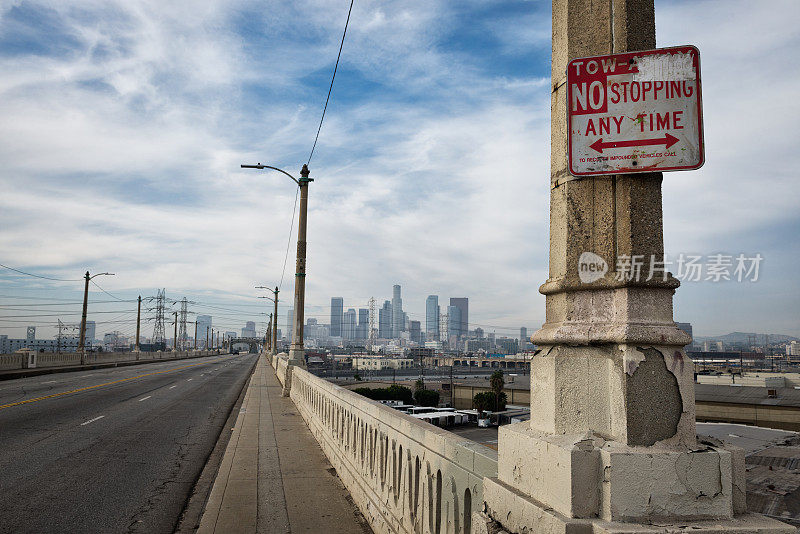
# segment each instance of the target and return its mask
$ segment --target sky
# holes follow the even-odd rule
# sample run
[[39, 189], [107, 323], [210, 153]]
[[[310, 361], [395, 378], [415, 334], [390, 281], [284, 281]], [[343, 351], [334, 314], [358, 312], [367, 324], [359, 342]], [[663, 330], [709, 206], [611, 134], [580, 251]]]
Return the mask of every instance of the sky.
[[[191, 314], [208, 313], [220, 329], [239, 330], [247, 319], [263, 322], [272, 305], [253, 286], [280, 286], [282, 299], [292, 296], [296, 232], [290, 236], [297, 188], [282, 174], [240, 168], [240, 163], [266, 163], [296, 174], [308, 159], [329, 85], [349, 4], [346, 0], [257, 1], [253, 0], [159, 1], [154, 0], [0, 1], [0, 263], [30, 273], [68, 281], [45, 280], [0, 268], [0, 333], [21, 337], [27, 324], [36, 324], [47, 338], [55, 321], [79, 322], [84, 271], [115, 273], [92, 280], [89, 318], [98, 321], [98, 331], [133, 331], [137, 296], [152, 297], [160, 287], [173, 299], [189, 298]], [[331, 296], [344, 296], [346, 310], [391, 298], [392, 284], [402, 284], [404, 307], [412, 320], [423, 320], [425, 296], [470, 297], [470, 327], [516, 336], [521, 325], [535, 331], [544, 321], [544, 297], [538, 293], [548, 267], [551, 15], [549, 2], [472, 0], [423, 2], [356, 0], [327, 114], [310, 167], [306, 315], [327, 324]], [[800, 4], [795, 1], [656, 1], [657, 47], [694, 44], [701, 50], [706, 162], [699, 171], [665, 173], [663, 189], [665, 247], [668, 255], [762, 255], [757, 282], [685, 282], [675, 295], [675, 320], [693, 323], [697, 336], [742, 331], [800, 335], [800, 289], [795, 261], [800, 257], [796, 154], [800, 73], [794, 58], [800, 46]], [[285, 325], [286, 307], [281, 303], [279, 325]]]

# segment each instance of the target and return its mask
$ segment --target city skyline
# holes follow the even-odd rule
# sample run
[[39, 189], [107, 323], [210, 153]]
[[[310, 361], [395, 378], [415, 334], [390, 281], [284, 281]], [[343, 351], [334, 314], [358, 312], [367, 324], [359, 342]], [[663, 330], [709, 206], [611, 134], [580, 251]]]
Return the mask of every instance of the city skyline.
[[[285, 262], [295, 192], [287, 179], [239, 169], [240, 163], [266, 162], [297, 173], [305, 159], [330, 76], [329, 56], [336, 56], [341, 22], [338, 6], [276, 5], [272, 17], [229, 2], [213, 2], [187, 19], [176, 5], [143, 14], [119, 0], [74, 14], [67, 5], [30, 2], [27, 10], [4, 5], [2, 23], [8, 35], [25, 36], [0, 57], [5, 72], [16, 72], [3, 88], [2, 121], [0, 227], [15, 230], [0, 233], [0, 263], [54, 278], [79, 279], [84, 271], [117, 273], [96, 281], [113, 295], [130, 300], [154, 287], [223, 306], [252, 304], [253, 285], [278, 285], [289, 303], [293, 288], [293, 250]], [[326, 314], [330, 295], [377, 296], [393, 283], [404, 285], [404, 301], [423, 302], [433, 287], [439, 295], [470, 294], [475, 322], [536, 329], [544, 322], [544, 299], [537, 290], [547, 277], [550, 62], [549, 5], [512, 2], [502, 5], [434, 3], [424, 11], [404, 2], [356, 5], [353, 16], [371, 24], [353, 26], [334, 94], [311, 171], [308, 238], [307, 313]], [[698, 336], [750, 330], [800, 336], [797, 282], [792, 275], [800, 249], [794, 232], [800, 223], [791, 163], [790, 128], [799, 116], [795, 106], [772, 114], [770, 94], [790, 95], [800, 74], [783, 69], [800, 42], [792, 24], [798, 5], [733, 2], [715, 26], [700, 29], [719, 7], [715, 2], [657, 2], [658, 47], [694, 42], [703, 50], [705, 121], [710, 156], [702, 170], [663, 177], [665, 245], [669, 254], [760, 253], [765, 258], [758, 283], [685, 283], [675, 294], [675, 319], [692, 323]], [[31, 283], [3, 271], [0, 295], [81, 299], [81, 283]], [[269, 31], [276, 48], [252, 37], [233, 23], [244, 15]], [[774, 82], [768, 89], [725, 68], [731, 61]], [[754, 22], [763, 28], [752, 45], [744, 46], [739, 29]], [[97, 24], [109, 10], [125, 24]], [[314, 30], [300, 38], [292, 28], [311, 24]], [[188, 44], [179, 50], [163, 46], [176, 38]], [[735, 127], [734, 119], [750, 125], [745, 133]], [[774, 168], [755, 167], [754, 161], [771, 161]], [[196, 262], [197, 250], [214, 251]], [[149, 27], [165, 38], [153, 42]]]

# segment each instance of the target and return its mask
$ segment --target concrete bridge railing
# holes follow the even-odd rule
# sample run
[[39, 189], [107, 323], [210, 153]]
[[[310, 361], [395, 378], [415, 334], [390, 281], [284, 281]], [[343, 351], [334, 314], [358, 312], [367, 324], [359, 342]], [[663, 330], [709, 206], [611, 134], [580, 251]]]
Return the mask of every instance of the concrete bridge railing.
[[278, 377], [290, 381], [290, 396], [326, 455], [375, 533], [397, 533], [458, 534], [472, 532], [472, 513], [482, 509], [484, 477], [497, 477], [497, 455], [495, 451], [402, 413], [317, 377], [299, 367], [287, 368], [286, 358], [273, 357]]
[[[205, 351], [153, 352], [119, 352], [87, 353], [84, 359], [84, 363], [90, 365], [122, 362], [179, 359], [205, 356], [218, 353], [221, 351], [209, 351]], [[36, 353], [36, 368], [45, 368], [81, 365], [81, 357], [79, 353]], [[0, 354], [0, 370], [13, 370], [26, 368], [27, 360], [27, 354]]]

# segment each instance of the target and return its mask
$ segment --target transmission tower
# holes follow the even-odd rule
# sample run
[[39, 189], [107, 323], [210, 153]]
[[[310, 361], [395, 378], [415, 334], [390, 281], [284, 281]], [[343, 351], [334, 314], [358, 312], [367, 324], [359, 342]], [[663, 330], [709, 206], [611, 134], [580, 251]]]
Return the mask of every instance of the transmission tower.
[[368, 342], [367, 346], [368, 350], [372, 350], [375, 342], [376, 332], [375, 322], [376, 318], [376, 301], [374, 297], [370, 297], [369, 302], [369, 327]]
[[165, 339], [164, 315], [165, 303], [165, 289], [158, 290], [156, 298], [155, 319], [155, 323], [152, 344], [159, 344], [164, 343]]
[[181, 301], [180, 321], [178, 339], [180, 340], [180, 344], [181, 350], [185, 349], [188, 340], [186, 328], [187, 310], [187, 299], [184, 297]]

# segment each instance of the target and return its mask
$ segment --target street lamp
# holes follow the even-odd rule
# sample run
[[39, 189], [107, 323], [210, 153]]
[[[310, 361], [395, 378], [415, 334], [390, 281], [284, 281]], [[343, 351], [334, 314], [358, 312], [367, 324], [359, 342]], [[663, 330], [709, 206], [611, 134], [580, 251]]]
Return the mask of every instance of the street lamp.
[[[279, 290], [277, 286], [272, 290], [274, 294], [274, 298], [267, 296], [261, 296], [258, 298], [265, 298], [273, 301], [274, 305], [274, 313], [272, 316], [272, 321], [274, 321], [272, 325], [272, 334], [271, 353], [272, 355], [277, 354], [277, 328], [278, 306], [278, 296]], [[256, 286], [256, 288], [261, 289], [270, 289], [264, 286]]]
[[306, 267], [306, 241], [308, 186], [313, 179], [309, 178], [310, 171], [305, 163], [300, 172], [301, 176], [299, 180], [284, 170], [272, 166], [259, 164], [255, 165], [241, 165], [242, 168], [269, 169], [283, 173], [295, 182], [300, 187], [300, 208], [297, 247], [296, 264], [294, 306], [294, 321], [291, 345], [289, 355], [289, 365], [305, 366], [303, 339], [304, 315], [304, 302]]
[[90, 280], [96, 277], [105, 275], [113, 277], [114, 273], [107, 273], [109, 272], [100, 273], [90, 276], [88, 269], [84, 275], [85, 281], [85, 287], [82, 312], [82, 316], [79, 340], [78, 352], [81, 354], [81, 364], [85, 364], [85, 339], [87, 315], [88, 299], [88, 289]]

